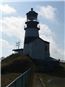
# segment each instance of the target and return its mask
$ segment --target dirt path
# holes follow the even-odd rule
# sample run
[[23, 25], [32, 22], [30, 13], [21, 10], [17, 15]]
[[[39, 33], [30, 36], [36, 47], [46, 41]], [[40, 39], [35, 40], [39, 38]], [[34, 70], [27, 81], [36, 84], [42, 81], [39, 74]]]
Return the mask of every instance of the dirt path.
[[62, 78], [54, 76], [42, 74], [39, 74], [42, 84], [45, 83], [45, 86], [48, 87], [65, 87], [65, 78]]
[[41, 80], [39, 76], [40, 75], [34, 74], [33, 86], [31, 87], [46, 87], [42, 85], [45, 85], [43, 84], [42, 84]]
[[65, 87], [65, 78], [52, 77], [51, 76], [47, 77], [47, 75], [45, 79], [44, 80], [43, 74], [35, 73], [33, 79], [33, 86], [31, 87]]

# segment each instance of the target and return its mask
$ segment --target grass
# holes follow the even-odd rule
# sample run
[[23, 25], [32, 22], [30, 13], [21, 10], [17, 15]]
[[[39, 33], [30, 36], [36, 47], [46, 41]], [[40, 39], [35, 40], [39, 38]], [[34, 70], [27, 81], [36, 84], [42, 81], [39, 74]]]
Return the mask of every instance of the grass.
[[3, 60], [2, 59], [1, 66], [2, 67], [9, 65], [13, 62], [16, 61], [21, 61], [19, 60], [26, 61], [30, 61], [30, 57], [29, 57], [22, 55], [17, 54], [13, 54], [9, 56]]
[[65, 63], [60, 63], [61, 66], [64, 67], [65, 70]]
[[[4, 87], [14, 80], [14, 79], [26, 70], [33, 65], [34, 61], [32, 64], [32, 59], [28, 56], [21, 55], [15, 54], [13, 54], [9, 56], [5, 59], [1, 61], [1, 87]], [[43, 82], [45, 83], [46, 87], [65, 87], [65, 82], [64, 84], [65, 80], [65, 64], [64, 63], [60, 63], [60, 67], [61, 66], [64, 68], [62, 69], [57, 69], [56, 72], [50, 73], [52, 72], [48, 73], [35, 73], [37, 74], [41, 77]], [[39, 65], [34, 64], [34, 69], [35, 69], [39, 68], [37, 66]], [[60, 85], [59, 83], [60, 81]]]
[[46, 86], [47, 87], [65, 87], [65, 78], [61, 78], [59, 77], [53, 76], [46, 74], [42, 73], [44, 74], [39, 74], [39, 75], [42, 79], [42, 80]]
[[1, 75], [1, 80], [2, 84], [1, 82], [1, 87], [5, 87], [6, 85], [10, 84], [10, 82], [16, 78], [16, 77], [20, 75], [20, 73], [7, 73], [9, 74], [5, 74]]
[[60, 63], [60, 67], [61, 65], [63, 67], [63, 71], [62, 69], [57, 69], [56, 72], [42, 73], [36, 73], [38, 77], [42, 79], [42, 81], [45, 85], [47, 87], [65, 87], [65, 63]]
[[[46, 71], [41, 71], [37, 72], [36, 70], [35, 75], [36, 76], [42, 79], [43, 84], [45, 84], [45, 87], [65, 87], [65, 63], [61, 63], [61, 61], [58, 66], [59, 67], [54, 68], [54, 70], [52, 71], [44, 72]], [[38, 66], [37, 68], [35, 69], [39, 68]], [[39, 65], [35, 65], [37, 66]]]
[[31, 67], [32, 63], [31, 58], [28, 56], [21, 55], [15, 54], [13, 54], [9, 56], [5, 59], [1, 61], [1, 87], [5, 87], [7, 85], [11, 82], [18, 76], [30, 67]]

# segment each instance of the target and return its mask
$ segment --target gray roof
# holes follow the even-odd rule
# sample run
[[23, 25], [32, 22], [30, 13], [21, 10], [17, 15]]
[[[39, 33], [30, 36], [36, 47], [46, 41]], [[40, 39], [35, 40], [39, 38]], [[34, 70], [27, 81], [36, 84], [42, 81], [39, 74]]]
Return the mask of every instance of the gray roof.
[[32, 42], [37, 39], [39, 39], [43, 41], [44, 42], [49, 44], [49, 42], [44, 40], [39, 37], [25, 37], [25, 39], [24, 43], [27, 44]]
[[20, 51], [23, 51], [23, 49], [13, 49], [13, 51], [18, 51], [16, 52]]

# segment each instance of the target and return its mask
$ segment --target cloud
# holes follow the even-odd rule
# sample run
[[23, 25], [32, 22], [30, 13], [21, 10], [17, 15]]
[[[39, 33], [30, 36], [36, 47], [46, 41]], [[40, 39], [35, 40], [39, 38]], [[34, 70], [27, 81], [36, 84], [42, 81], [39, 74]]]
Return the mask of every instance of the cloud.
[[[9, 17], [3, 17], [2, 21], [1, 19], [0, 22], [0, 27], [2, 24], [2, 31], [0, 32], [4, 33], [9, 37], [14, 37], [14, 36], [18, 39], [16, 40], [20, 40], [22, 43], [23, 46], [24, 40], [24, 36], [25, 32], [24, 29], [25, 21], [26, 21], [25, 17], [18, 16], [18, 17], [11, 16]], [[54, 38], [55, 37], [55, 33], [51, 31], [51, 30], [48, 25], [44, 24], [40, 24], [40, 33], [39, 31], [40, 35], [40, 36], [42, 39], [50, 42], [50, 52], [51, 56], [57, 58], [55, 59], [59, 58], [62, 59], [64, 54], [63, 53], [64, 50], [58, 47], [58, 46]], [[12, 46], [11, 49], [8, 50], [12, 51]], [[5, 47], [3, 44], [5, 50], [6, 47], [8, 46]], [[8, 42], [9, 44], [11, 43], [9, 42]]]
[[9, 43], [9, 42], [3, 39], [0, 39], [0, 48], [11, 48], [12, 47]]
[[47, 18], [45, 19], [54, 20], [56, 17], [56, 8], [55, 8], [50, 5], [46, 6], [43, 6], [39, 7], [39, 11], [38, 11], [40, 16]]
[[12, 52], [12, 50], [11, 50], [13, 47], [13, 45], [12, 45], [7, 41], [1, 38], [0, 39], [0, 57], [5, 56], [7, 56], [11, 54]]
[[[20, 41], [23, 48], [24, 38], [24, 23], [26, 19], [24, 18], [26, 17], [22, 17], [18, 16], [18, 17], [11, 16], [9, 17], [4, 17], [1, 19], [0, 20], [0, 27], [3, 29], [0, 29], [0, 31], [3, 35], [3, 33], [6, 35], [7, 35], [8, 38], [11, 38], [14, 37], [12, 38], [16, 37], [17, 39], [16, 43], [18, 41]], [[0, 58], [3, 54], [3, 56], [7, 56], [11, 54], [12, 53], [12, 49], [16, 48], [15, 47], [12, 43], [12, 46], [11, 43], [8, 41], [4, 40], [0, 40], [0, 47], [4, 50], [0, 51], [1, 53], [0, 54]], [[14, 41], [15, 41], [15, 40], [14, 39]], [[6, 36], [5, 36], [5, 37], [6, 37]]]
[[2, 18], [4, 19], [0, 20], [0, 25], [2, 25], [2, 32], [3, 32], [10, 37], [14, 36], [19, 39], [22, 40], [23, 40], [24, 34], [24, 27], [25, 21], [25, 17], [21, 17], [17, 16], [19, 17], [9, 16], [11, 17], [4, 17]]
[[50, 56], [54, 58], [63, 60], [64, 58], [65, 53], [64, 55], [64, 49], [59, 48], [58, 45], [55, 40], [55, 33], [51, 31], [51, 30], [48, 25], [44, 24], [40, 24], [40, 30], [39, 34], [40, 32], [40, 37], [44, 40], [50, 42]]
[[9, 14], [16, 13], [16, 9], [12, 7], [7, 4], [3, 4], [1, 5], [0, 3], [0, 12], [5, 14]]

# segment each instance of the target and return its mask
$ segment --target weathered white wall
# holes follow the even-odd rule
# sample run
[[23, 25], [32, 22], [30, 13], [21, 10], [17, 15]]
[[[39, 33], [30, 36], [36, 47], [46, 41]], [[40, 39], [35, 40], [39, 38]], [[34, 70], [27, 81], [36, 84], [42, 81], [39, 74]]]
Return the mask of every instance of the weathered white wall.
[[32, 58], [36, 58], [40, 59], [38, 58], [43, 59], [48, 58], [49, 54], [49, 50], [48, 48], [46, 52], [45, 48], [46, 44], [48, 47], [48, 44], [43, 41], [39, 39], [36, 39], [35, 41], [31, 43], [31, 47], [32, 51], [30, 54], [31, 57], [32, 55]]
[[[44, 41], [42, 41], [42, 40], [38, 38], [39, 39], [34, 40], [32, 43], [26, 44], [24, 46], [24, 54], [28, 54], [33, 58], [40, 59], [44, 59], [49, 57], [50, 56], [49, 53], [49, 44]], [[45, 50], [45, 46], [47, 46], [47, 50]]]

